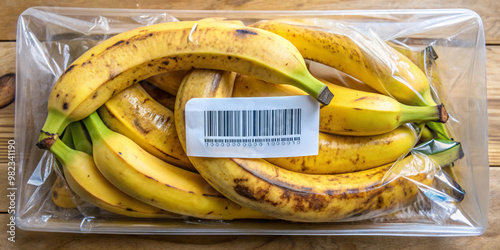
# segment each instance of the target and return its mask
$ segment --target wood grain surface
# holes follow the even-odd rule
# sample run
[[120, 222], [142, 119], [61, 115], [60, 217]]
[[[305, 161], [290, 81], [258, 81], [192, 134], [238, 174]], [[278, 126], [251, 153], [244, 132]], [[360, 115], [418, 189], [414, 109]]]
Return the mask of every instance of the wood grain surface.
[[[486, 36], [488, 113], [490, 176], [490, 202], [488, 230], [480, 237], [444, 237], [440, 238], [424, 237], [341, 236], [178, 236], [114, 235], [70, 234], [39, 232], [31, 232], [16, 230], [16, 243], [8, 242], [6, 233], [0, 240], [0, 249], [387, 249], [498, 249], [500, 244], [500, 199], [500, 70], [500, 1], [492, 0], [450, 0], [436, 1], [424, 0], [420, 1], [344, 0], [277, 1], [259, 0], [194, 0], [188, 1], [130, 0], [114, 1], [76, 0], [72, 1], [50, 0], [26, 0], [22, 1], [0, 0], [1, 5], [0, 46], [0, 76], [15, 72], [15, 46], [17, 18], [26, 9], [33, 6], [87, 7], [145, 9], [248, 10], [347, 10], [366, 9], [465, 8], [473, 10], [481, 16], [485, 29]], [[15, 104], [13, 103], [0, 110], [0, 197], [7, 196], [7, 141], [13, 139]], [[9, 224], [8, 199], [4, 198], [0, 200], [0, 222], [6, 232]]]
[[20, 1], [2, 0], [2, 8], [0, 8], [0, 15], [4, 21], [0, 28], [0, 40], [15, 40], [16, 28], [16, 23], [19, 15], [28, 8], [34, 6], [82, 7], [101, 8], [155, 9], [192, 10], [354, 10], [377, 9], [449, 9], [460, 8], [473, 10], [479, 14], [482, 18], [485, 28], [487, 43], [491, 44], [500, 43], [500, 16], [498, 12], [500, 8], [500, 1], [492, 0], [444, 0], [440, 1], [430, 0], [413, 1], [381, 0], [374, 0], [370, 1], [362, 0], [303, 0], [281, 1], [257, 0], [202, 0], [180, 1], [136, 0], [107, 1], [85, 0], [75, 0], [71, 1], [55, 0], [26, 0]]

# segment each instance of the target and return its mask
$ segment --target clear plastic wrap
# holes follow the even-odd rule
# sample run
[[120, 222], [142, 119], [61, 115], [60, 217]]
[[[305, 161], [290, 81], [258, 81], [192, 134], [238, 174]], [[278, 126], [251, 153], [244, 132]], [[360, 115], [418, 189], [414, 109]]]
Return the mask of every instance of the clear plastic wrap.
[[[485, 49], [483, 27], [479, 16], [468, 10], [334, 11], [276, 12], [228, 11], [192, 11], [42, 8], [27, 9], [19, 18], [17, 42], [17, 90], [15, 135], [18, 146], [20, 168], [17, 177], [20, 192], [16, 214], [16, 225], [22, 229], [63, 232], [122, 233], [147, 234], [240, 234], [409, 235], [442, 236], [457, 235], [478, 235], [486, 231], [488, 208], [488, 178]], [[364, 35], [362, 45], [375, 44], [362, 48], [379, 56], [373, 57], [380, 59], [390, 56], [380, 64], [388, 66], [394, 78], [399, 78], [393, 64], [394, 54], [383, 53], [372, 48], [382, 48], [389, 51], [391, 46], [415, 61], [416, 65], [421, 67], [431, 83], [434, 98], [445, 104], [450, 117], [446, 127], [451, 136], [460, 143], [465, 156], [454, 164], [453, 169], [456, 176], [452, 177], [425, 158], [421, 159], [425, 164], [408, 164], [398, 176], [410, 176], [420, 166], [425, 166], [428, 177], [434, 180], [431, 186], [415, 181], [419, 191], [415, 202], [401, 210], [386, 211], [387, 215], [372, 218], [359, 216], [346, 222], [310, 223], [296, 223], [278, 220], [205, 220], [192, 218], [163, 220], [139, 219], [116, 215], [97, 208], [73, 195], [77, 208], [63, 209], [56, 206], [51, 199], [51, 189], [57, 176], [62, 176], [58, 163], [50, 152], [36, 148], [36, 140], [46, 117], [48, 97], [56, 80], [73, 61], [90, 48], [115, 34], [141, 26], [173, 21], [196, 20], [209, 17], [222, 17], [241, 20], [248, 25], [261, 20], [276, 19], [306, 19], [315, 24], [324, 27], [361, 30]], [[325, 66], [311, 62], [310, 69], [326, 80], [342, 82], [347, 86], [364, 84], [338, 71], [325, 71]], [[420, 152], [436, 152], [439, 148], [439, 143], [423, 145]], [[388, 183], [396, 179], [388, 174], [386, 179]], [[411, 155], [421, 155], [416, 150]]]

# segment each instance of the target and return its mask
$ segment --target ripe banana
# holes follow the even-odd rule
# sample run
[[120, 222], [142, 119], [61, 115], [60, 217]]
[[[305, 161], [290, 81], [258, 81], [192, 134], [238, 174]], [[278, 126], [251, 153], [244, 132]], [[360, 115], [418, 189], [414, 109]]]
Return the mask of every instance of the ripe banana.
[[140, 84], [141, 86], [152, 98], [163, 106], [170, 110], [174, 110], [175, 104], [175, 95], [172, 95], [151, 84], [146, 81], [141, 81]]
[[339, 22], [329, 27], [322, 27], [311, 21], [304, 20], [300, 22], [291, 20], [271, 20], [257, 22], [249, 26], [270, 31], [284, 37], [297, 47], [304, 58], [319, 62], [337, 69], [346, 73], [363, 82], [383, 94], [393, 97], [402, 103], [409, 105], [436, 105], [432, 98], [427, 78], [419, 68], [407, 58], [385, 44], [368, 37], [351, 27]]
[[149, 153], [169, 163], [192, 171], [196, 171], [187, 157], [179, 141], [175, 128], [173, 112], [160, 104], [156, 101], [137, 83], [114, 96], [98, 109], [98, 113], [108, 128], [116, 132], [123, 134], [132, 140]]
[[[432, 46], [427, 46], [424, 50], [418, 51], [412, 50], [408, 48], [398, 44], [388, 42], [389, 45], [400, 53], [407, 57], [425, 73], [430, 83], [437, 88], [433, 88], [437, 91], [437, 89], [443, 89], [442, 82], [436, 60], [437, 59], [437, 55]], [[435, 138], [447, 140], [450, 140], [451, 138], [447, 130], [443, 124], [439, 124], [430, 122], [426, 125], [429, 127], [435, 132]]]
[[[360, 32], [340, 22], [336, 23], [335, 26], [323, 27], [313, 21], [307, 20], [296, 21], [290, 20], [274, 20], [270, 21], [260, 21], [250, 26], [270, 31], [284, 37], [298, 48], [304, 58], [330, 66], [344, 72], [363, 82], [383, 94], [393, 97], [400, 102], [407, 105], [430, 106], [437, 105], [432, 96], [430, 85], [424, 73], [409, 59], [394, 49], [382, 42], [364, 35]], [[444, 124], [428, 121], [427, 126], [441, 134], [443, 138], [448, 138]]]
[[[379, 135], [390, 132], [397, 128], [403, 124], [410, 122], [436, 121], [445, 122], [448, 118], [446, 111], [442, 105], [432, 106], [410, 106], [402, 104], [391, 98], [380, 94], [360, 91], [324, 82], [327, 86], [337, 94], [328, 106], [323, 106], [320, 110], [320, 132], [342, 135], [361, 136]], [[291, 95], [304, 95], [304, 92], [292, 86], [280, 85], [269, 83], [244, 75], [239, 75], [236, 80], [232, 97], [284, 96]]]
[[55, 134], [61, 134], [66, 126], [73, 121], [83, 119], [96, 110], [116, 93], [135, 83], [154, 75], [171, 71], [199, 68], [219, 69], [238, 72], [256, 77], [270, 82], [294, 85], [300, 88], [324, 104], [328, 104], [334, 96], [324, 84], [316, 79], [309, 73], [302, 57], [295, 47], [285, 39], [268, 31], [242, 26], [236, 23], [221, 21], [183, 21], [163, 23], [139, 28], [118, 34], [95, 46], [86, 52], [71, 64], [59, 78], [51, 92], [48, 103], [48, 116], [42, 129], [39, 141]]
[[184, 77], [188, 71], [186, 70], [180, 70], [178, 71], [174, 71], [161, 74], [153, 76], [147, 79], [148, 82], [166, 92], [172, 95], [176, 95], [179, 87]]
[[60, 140], [52, 138], [45, 138], [44, 142], [52, 153], [54, 153], [63, 166], [64, 174], [67, 182], [71, 189], [79, 196], [90, 203], [100, 208], [114, 213], [132, 217], [149, 218], [180, 218], [180, 216], [149, 205], [141, 202], [125, 194], [115, 187], [108, 181], [104, 177], [95, 166], [93, 157], [83, 152], [71, 149]]
[[[414, 181], [427, 185], [431, 184], [435, 167], [434, 163], [442, 164], [457, 159], [459, 155], [455, 146], [455, 151], [430, 159], [417, 154], [407, 157], [392, 168], [392, 164], [354, 173], [331, 175], [314, 175], [299, 173], [282, 169], [262, 159], [213, 158], [190, 157], [191, 161], [203, 177], [216, 189], [230, 199], [240, 204], [268, 215], [285, 220], [307, 222], [320, 222], [350, 220], [359, 220], [393, 212], [410, 204], [418, 192], [418, 188]], [[178, 92], [175, 113], [177, 131], [182, 145], [186, 148], [185, 123], [185, 105], [191, 98], [221, 97], [205, 91], [215, 86], [212, 82], [200, 80], [205, 72], [200, 72], [195, 70], [186, 76]], [[393, 177], [391, 173], [396, 175], [404, 173], [404, 177]]]
[[418, 138], [416, 132], [407, 125], [403, 125], [393, 131], [382, 135], [374, 136], [344, 136], [319, 133], [319, 146], [318, 155], [295, 157], [267, 158], [265, 160], [279, 167], [296, 172], [311, 174], [334, 174], [354, 172], [369, 169], [393, 162], [403, 155], [406, 155], [415, 144]]
[[101, 173], [112, 183], [122, 191], [144, 202], [171, 212], [188, 216], [207, 219], [221, 219], [228, 220], [242, 218], [269, 218], [268, 216], [241, 206], [229, 200], [216, 191], [198, 174], [173, 166], [146, 152], [130, 139], [107, 128], [100, 119], [97, 113], [93, 113], [83, 120], [88, 129], [93, 140], [95, 162]]
[[64, 208], [76, 208], [77, 206], [71, 197], [71, 192], [65, 182], [64, 179], [59, 176], [58, 176], [55, 181], [52, 187], [51, 192], [51, 198], [54, 203], [55, 204], [59, 207]]
[[[63, 175], [63, 171], [61, 170], [56, 179], [51, 189], [51, 198], [54, 203], [59, 207], [64, 208], [76, 208], [77, 206], [71, 197], [73, 196], [63, 177], [60, 175]], [[69, 147], [73, 148], [74, 146], [71, 131], [70, 129], [66, 129], [63, 134], [61, 140]]]

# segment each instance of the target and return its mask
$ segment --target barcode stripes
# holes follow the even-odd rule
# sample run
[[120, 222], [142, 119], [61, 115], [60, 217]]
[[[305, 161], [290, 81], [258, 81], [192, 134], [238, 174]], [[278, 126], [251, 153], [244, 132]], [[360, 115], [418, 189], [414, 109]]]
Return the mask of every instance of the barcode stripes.
[[250, 143], [271, 142], [287, 142], [300, 141], [300, 137], [289, 137], [285, 138], [264, 138], [244, 139], [204, 139], [205, 143]]
[[278, 136], [301, 135], [301, 108], [295, 109], [284, 109], [262, 110], [210, 110], [204, 111], [204, 133], [205, 137], [247, 137], [270, 136]]

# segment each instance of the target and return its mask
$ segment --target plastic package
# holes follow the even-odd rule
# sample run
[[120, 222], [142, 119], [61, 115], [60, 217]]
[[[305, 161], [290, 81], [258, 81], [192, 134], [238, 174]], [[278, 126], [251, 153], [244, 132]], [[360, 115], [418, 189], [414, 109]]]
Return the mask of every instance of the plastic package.
[[[478, 15], [468, 10], [328, 11], [263, 12], [243, 11], [187, 11], [52, 8], [37, 8], [27, 9], [19, 18], [17, 44], [16, 138], [20, 169], [17, 178], [20, 194], [17, 198], [16, 225], [23, 230], [34, 230], [62, 232], [121, 233], [146, 234], [282, 234], [305, 235], [386, 235], [449, 236], [480, 235], [486, 230], [488, 209], [488, 177], [485, 54], [485, 43], [482, 23]], [[50, 152], [35, 147], [40, 129], [45, 121], [48, 96], [56, 80], [73, 61], [90, 48], [115, 34], [141, 26], [170, 21], [197, 20], [207, 17], [222, 17], [241, 20], [246, 24], [269, 19], [309, 19], [324, 27], [332, 27], [341, 22], [349, 28], [355, 27], [366, 34], [364, 45], [374, 43], [387, 48], [385, 42], [423, 61], [425, 72], [431, 83], [434, 97], [446, 105], [450, 118], [446, 125], [453, 138], [460, 143], [465, 156], [453, 164], [458, 184], [445, 171], [433, 167], [425, 156], [422, 160], [428, 177], [435, 179], [431, 187], [417, 182], [419, 192], [415, 201], [401, 210], [386, 210], [384, 216], [373, 217], [369, 214], [327, 223], [298, 223], [279, 220], [208, 220], [188, 218], [176, 219], [138, 219], [108, 213], [74, 197], [79, 207], [71, 209], [61, 209], [51, 201], [51, 188], [57, 176], [62, 176], [55, 158]], [[360, 83], [341, 74], [325, 73], [322, 65], [311, 63], [311, 71], [316, 71], [326, 79], [344, 79], [345, 86]], [[435, 152], [443, 145], [436, 143], [423, 145], [419, 152]], [[408, 164], [414, 167], [404, 168], [399, 175], [411, 176], [413, 171], [420, 171], [412, 164]], [[424, 51], [422, 59], [414, 51]], [[435, 60], [440, 64], [429, 64], [429, 58]], [[385, 58], [386, 64], [390, 64], [391, 58]], [[435, 75], [439, 71], [439, 82]], [[376, 35], [379, 39], [369, 40]], [[412, 155], [420, 155], [415, 150]], [[392, 180], [388, 174], [386, 180]], [[370, 51], [370, 45], [365, 50]], [[376, 54], [381, 51], [371, 51]]]

